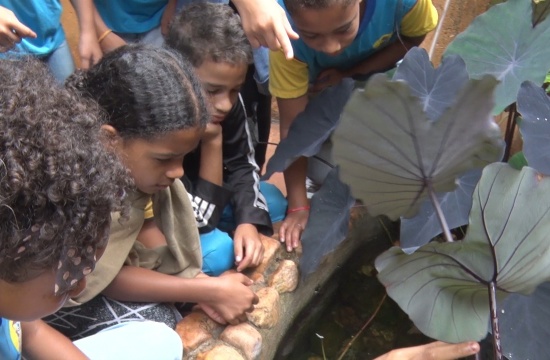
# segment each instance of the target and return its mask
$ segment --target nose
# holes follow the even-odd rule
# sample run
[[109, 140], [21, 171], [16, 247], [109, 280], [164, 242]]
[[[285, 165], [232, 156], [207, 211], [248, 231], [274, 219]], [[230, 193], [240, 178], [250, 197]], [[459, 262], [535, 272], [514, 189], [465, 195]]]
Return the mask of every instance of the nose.
[[229, 112], [231, 110], [232, 106], [232, 102], [229, 93], [224, 93], [220, 95], [216, 101], [215, 106], [214, 106], [217, 112], [225, 114]]
[[175, 159], [170, 165], [169, 169], [166, 172], [166, 177], [173, 180], [180, 178], [184, 175], [183, 163], [183, 159]]
[[340, 43], [337, 39], [333, 38], [327, 38], [323, 44], [321, 51], [325, 53], [331, 55], [329, 54], [334, 54], [339, 52], [342, 48], [341, 44]]

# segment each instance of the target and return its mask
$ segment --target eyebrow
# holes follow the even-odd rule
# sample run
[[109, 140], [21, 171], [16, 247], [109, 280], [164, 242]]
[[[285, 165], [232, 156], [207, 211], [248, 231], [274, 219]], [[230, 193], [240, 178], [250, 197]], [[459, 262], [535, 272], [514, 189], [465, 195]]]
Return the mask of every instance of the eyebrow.
[[[352, 25], [353, 22], [359, 14], [355, 14], [353, 18], [348, 22], [333, 30], [331, 31], [334, 32], [338, 32], [344, 30]], [[319, 33], [315, 33], [303, 30], [304, 29], [297, 28], [297, 31], [306, 35], [320, 35]]]

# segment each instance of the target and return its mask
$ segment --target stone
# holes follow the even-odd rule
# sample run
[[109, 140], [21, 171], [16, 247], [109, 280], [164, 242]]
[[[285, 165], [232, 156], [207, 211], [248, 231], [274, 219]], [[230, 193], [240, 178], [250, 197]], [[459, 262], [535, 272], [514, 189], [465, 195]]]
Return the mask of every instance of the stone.
[[194, 311], [182, 319], [176, 326], [176, 331], [182, 340], [185, 352], [187, 353], [192, 351], [199, 347], [203, 343], [212, 339], [212, 332], [217, 328], [221, 326], [214, 321], [202, 311]]
[[264, 251], [263, 258], [260, 265], [253, 271], [259, 273], [264, 273], [268, 266], [275, 261], [276, 254], [282, 250], [282, 247], [280, 242], [271, 238], [261, 235], [260, 238], [264, 247]]
[[255, 309], [251, 313], [247, 313], [248, 320], [257, 327], [264, 329], [269, 329], [276, 325], [279, 319], [279, 314], [280, 300], [279, 293], [273, 287], [268, 287], [261, 289], [256, 293], [259, 298], [259, 303], [255, 305]]
[[298, 285], [299, 279], [299, 273], [298, 268], [295, 262], [290, 260], [282, 260], [277, 269], [272, 274], [269, 282], [269, 286], [275, 288], [280, 294], [294, 291]]
[[208, 351], [204, 352], [197, 355], [197, 360], [245, 360], [245, 358], [235, 349], [229, 346], [225, 345], [218, 345]]
[[262, 345], [262, 336], [255, 327], [247, 323], [243, 323], [235, 326], [227, 326], [220, 336], [220, 340], [221, 340], [231, 345], [240, 350], [247, 360], [254, 360], [258, 358], [260, 354]]

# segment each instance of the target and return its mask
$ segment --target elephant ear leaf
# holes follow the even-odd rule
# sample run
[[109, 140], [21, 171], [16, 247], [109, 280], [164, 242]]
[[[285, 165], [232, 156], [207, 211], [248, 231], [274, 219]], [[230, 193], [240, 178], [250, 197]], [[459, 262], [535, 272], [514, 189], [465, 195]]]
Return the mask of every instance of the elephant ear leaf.
[[349, 228], [350, 210], [355, 201], [351, 194], [349, 187], [339, 180], [337, 168], [333, 168], [326, 177], [320, 189], [313, 195], [308, 223], [301, 240], [303, 245], [303, 255], [300, 261], [300, 271], [303, 277], [305, 277], [316, 270], [324, 256], [333, 251], [344, 239]]
[[461, 89], [466, 83], [469, 78], [464, 61], [457, 55], [449, 56], [443, 59], [441, 66], [435, 69], [430, 62], [427, 52], [421, 48], [415, 47], [410, 50], [406, 54], [403, 61], [396, 70], [393, 80], [402, 80], [409, 84], [412, 95], [416, 96], [421, 101], [422, 107], [428, 118], [432, 121], [438, 120], [445, 110], [453, 104], [457, 89]]
[[538, 286], [536, 290], [531, 296], [526, 296], [519, 294], [512, 294], [503, 301], [499, 315], [503, 353], [508, 359], [550, 359], [550, 348], [548, 345], [548, 339], [550, 339], [550, 310], [547, 305], [550, 304], [550, 283], [546, 282]]
[[482, 167], [501, 158], [503, 144], [499, 129], [490, 115], [493, 106], [492, 93], [497, 81], [488, 76], [480, 80], [468, 80], [458, 93], [451, 106], [435, 121], [431, 121], [423, 109], [423, 105], [405, 82], [388, 80], [385, 75], [379, 74], [369, 80], [364, 90], [355, 91], [345, 108], [340, 124], [332, 137], [335, 161], [340, 167], [342, 180], [351, 186], [353, 197], [363, 200], [372, 215], [384, 214], [394, 220], [401, 216], [412, 217], [417, 213], [422, 201], [428, 194], [428, 189], [433, 192], [452, 191], [456, 186], [455, 181], [458, 176], [470, 169]]
[[[472, 204], [472, 195], [477, 183], [481, 176], [481, 169], [475, 169], [469, 171], [457, 179], [457, 188], [452, 192], [437, 194], [437, 198], [444, 216], [447, 221], [449, 228], [456, 228], [468, 224], [468, 217]], [[401, 218], [400, 243], [402, 248], [408, 253], [413, 252], [416, 248], [425, 244], [436, 236], [442, 233], [441, 227], [431, 201], [425, 199], [422, 204], [419, 213], [411, 219]]]
[[519, 92], [517, 101], [518, 109], [522, 116], [522, 121], [518, 124], [524, 141], [523, 152], [528, 164], [532, 167], [545, 174], [550, 175], [550, 100], [544, 89], [531, 82], [524, 82], [521, 87]]
[[345, 79], [339, 84], [329, 88], [309, 100], [306, 109], [301, 113], [297, 115], [292, 124], [287, 137], [280, 142], [266, 167], [266, 172], [263, 178], [268, 179], [274, 172], [282, 172], [298, 158], [302, 156], [310, 157], [318, 153], [322, 145], [330, 136], [339, 122], [342, 111], [354, 87], [354, 82], [350, 79]]
[[480, 340], [487, 334], [489, 319], [489, 304], [488, 287], [493, 283], [497, 290], [497, 299], [501, 300], [510, 293], [531, 294], [540, 283], [550, 280], [550, 244], [547, 240], [547, 235], [550, 231], [550, 179], [543, 177], [532, 168], [525, 167], [519, 172], [506, 164], [496, 163], [486, 167], [474, 193], [469, 230], [464, 240], [451, 243], [430, 243], [420, 248], [412, 255], [405, 254], [400, 248], [394, 247], [378, 257], [375, 264], [379, 274], [379, 279], [386, 287], [388, 293], [410, 317], [418, 328], [428, 336], [447, 342], [457, 342], [475, 339]]
[[[478, 79], [487, 74], [491, 74], [500, 81], [495, 93], [496, 106], [494, 110], [495, 114], [499, 113], [515, 101], [520, 86], [523, 81], [530, 80], [541, 86], [549, 69], [550, 48], [547, 43], [550, 36], [550, 19], [539, 14], [539, 22], [533, 27], [533, 16], [532, 0], [509, 0], [504, 3], [493, 6], [485, 13], [477, 17], [463, 33], [459, 34], [447, 49], [444, 55], [458, 54], [464, 59], [470, 78]], [[545, 5], [540, 3], [540, 10]]]

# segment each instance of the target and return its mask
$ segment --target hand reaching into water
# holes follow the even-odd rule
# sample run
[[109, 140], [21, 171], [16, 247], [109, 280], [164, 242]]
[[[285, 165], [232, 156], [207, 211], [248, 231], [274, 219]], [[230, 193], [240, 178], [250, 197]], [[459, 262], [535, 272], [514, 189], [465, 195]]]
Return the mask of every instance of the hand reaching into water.
[[480, 349], [479, 344], [475, 342], [465, 342], [457, 344], [451, 344], [438, 341], [429, 344], [413, 347], [393, 350], [388, 353], [376, 358], [375, 360], [452, 360], [476, 354]]

